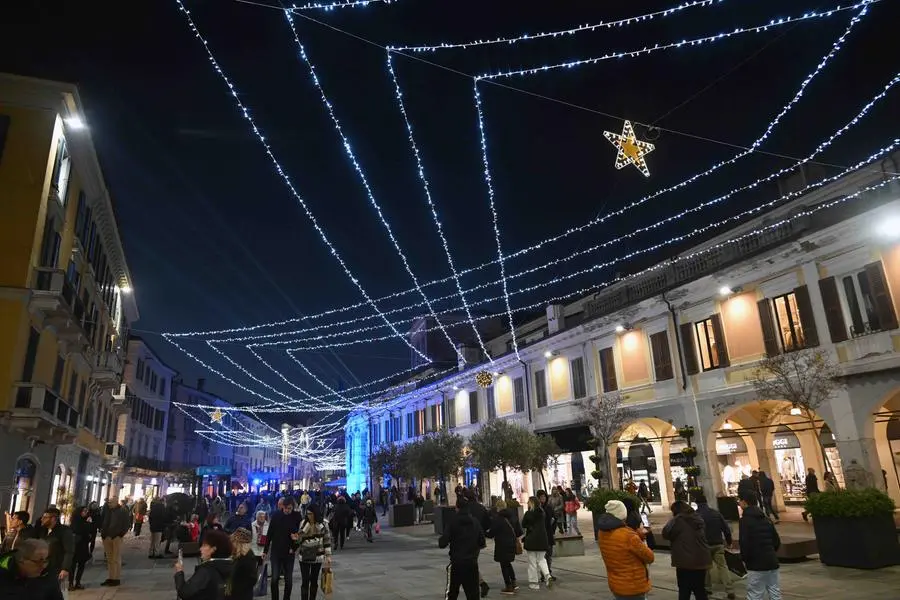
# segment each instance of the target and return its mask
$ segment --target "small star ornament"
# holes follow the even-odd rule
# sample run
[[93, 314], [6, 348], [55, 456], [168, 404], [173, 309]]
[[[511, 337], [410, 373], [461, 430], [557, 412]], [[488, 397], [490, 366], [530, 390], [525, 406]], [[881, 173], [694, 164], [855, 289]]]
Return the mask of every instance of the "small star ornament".
[[225, 413], [221, 411], [221, 410], [217, 408], [209, 415], [211, 419], [211, 423], [215, 423], [222, 424]]
[[645, 177], [649, 177], [650, 173], [644, 157], [655, 149], [655, 145], [648, 142], [638, 140], [635, 135], [631, 121], [625, 120], [621, 135], [608, 131], [604, 131], [604, 137], [612, 143], [618, 150], [615, 162], [615, 169], [621, 169], [630, 164], [634, 165]]

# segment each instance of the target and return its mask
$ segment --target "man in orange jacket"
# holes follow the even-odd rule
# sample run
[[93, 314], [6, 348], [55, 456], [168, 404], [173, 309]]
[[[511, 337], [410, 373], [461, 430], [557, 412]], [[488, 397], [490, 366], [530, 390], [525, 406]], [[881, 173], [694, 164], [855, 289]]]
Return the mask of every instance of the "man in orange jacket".
[[648, 565], [654, 561], [653, 551], [644, 543], [644, 527], [634, 530], [626, 525], [627, 509], [621, 501], [611, 500], [605, 506], [605, 512], [598, 521], [598, 539], [601, 555], [606, 567], [609, 587], [616, 600], [644, 600], [651, 587]]

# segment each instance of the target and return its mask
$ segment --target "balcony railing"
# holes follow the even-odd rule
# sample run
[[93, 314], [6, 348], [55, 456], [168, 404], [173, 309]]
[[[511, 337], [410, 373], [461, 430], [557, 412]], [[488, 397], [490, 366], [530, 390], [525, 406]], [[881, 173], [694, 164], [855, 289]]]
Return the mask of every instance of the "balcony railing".
[[115, 387], [121, 383], [122, 367], [122, 361], [117, 352], [111, 351], [98, 352], [95, 357], [92, 369], [92, 379], [102, 385], [106, 383], [106, 387]]
[[13, 405], [14, 411], [28, 411], [37, 412], [40, 416], [53, 419], [61, 425], [74, 429], [79, 426], [79, 413], [57, 394], [44, 386], [28, 384], [20, 384], [15, 389], [15, 395]]
[[105, 447], [105, 455], [107, 458], [116, 459], [123, 461], [126, 459], [126, 449], [123, 445], [116, 443], [107, 443]]

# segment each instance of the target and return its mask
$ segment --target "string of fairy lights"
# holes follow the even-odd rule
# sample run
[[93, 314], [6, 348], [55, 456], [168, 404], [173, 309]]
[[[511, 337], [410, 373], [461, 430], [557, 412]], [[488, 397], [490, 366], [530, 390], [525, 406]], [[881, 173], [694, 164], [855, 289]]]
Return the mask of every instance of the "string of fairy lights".
[[[413, 271], [374, 192], [299, 35], [293, 17], [307, 11], [391, 4], [391, 0], [366, 0], [295, 5], [283, 10], [301, 62], [306, 68], [362, 188], [414, 286], [373, 298], [344, 260], [283, 167], [230, 78], [223, 69], [183, 1], [175, 0], [193, 34], [201, 43], [214, 71], [226, 86], [238, 109], [291, 193], [338, 264], [363, 297], [362, 301], [304, 316], [304, 322], [323, 321], [299, 329], [300, 317], [218, 330], [162, 333], [164, 339], [203, 367], [259, 401], [250, 406], [176, 405], [201, 427], [196, 433], [219, 444], [275, 448], [319, 465], [343, 465], [343, 451], [332, 446], [342, 426], [339, 414], [353, 410], [391, 410], [397, 405], [434, 394], [439, 384], [389, 383], [422, 370], [411, 367], [351, 388], [335, 389], [306, 366], [297, 353], [398, 339], [427, 364], [430, 358], [400, 332], [425, 312], [434, 324], [419, 331], [438, 332], [455, 348], [454, 340], [440, 318], [463, 313], [487, 361], [495, 361], [479, 332], [478, 322], [505, 317], [513, 356], [520, 358], [513, 316], [585, 294], [653, 271], [661, 265], [526, 304], [514, 305], [513, 299], [587, 275], [771, 209], [858, 170], [875, 166], [878, 160], [900, 147], [897, 139], [835, 175], [720, 220], [565, 274], [550, 274], [536, 283], [514, 289], [509, 282], [547, 270], [553, 271], [571, 261], [673, 223], [775, 179], [815, 159], [836, 140], [859, 123], [900, 81], [899, 72], [850, 120], [796, 163], [652, 223], [556, 258], [550, 252], [555, 243], [608, 221], [663, 195], [680, 190], [760, 150], [786, 116], [799, 104], [811, 82], [828, 67], [853, 31], [878, 0], [868, 0], [766, 21], [711, 35], [608, 52], [600, 56], [496, 72], [463, 75], [471, 79], [488, 209], [490, 214], [497, 257], [472, 267], [457, 268], [443, 227], [395, 65], [395, 56], [414, 59], [421, 54], [435, 55], [442, 50], [505, 44], [513, 46], [539, 39], [572, 36], [608, 28], [624, 27], [722, 4], [727, 0], [686, 1], [671, 8], [621, 19], [532, 34], [432, 45], [380, 46], [386, 53], [385, 65], [425, 199], [451, 274], [424, 283]], [[491, 164], [487, 118], [481, 85], [500, 85], [501, 80], [575, 68], [681, 48], [706, 46], [746, 34], [760, 33], [790, 24], [824, 19], [846, 11], [856, 11], [842, 33], [759, 137], [732, 157], [612, 211], [512, 252], [504, 253]], [[843, 202], [851, 202], [900, 178], [898, 174], [855, 193], [815, 206], [677, 259], [683, 260], [727, 246]], [[326, 414], [319, 424], [286, 434], [267, 425], [268, 431], [246, 426], [242, 418], [264, 423], [260, 415], [298, 412]], [[325, 392], [311, 395], [263, 355], [262, 350], [277, 350]], [[288, 392], [259, 376], [222, 348], [228, 345], [241, 346], [292, 392]], [[183, 342], [197, 340], [241, 375], [235, 379], [184, 346]], [[631, 146], [640, 144], [628, 121], [618, 143], [621, 160], [641, 168]], [[499, 270], [499, 278], [465, 286], [463, 277], [493, 267]], [[508, 264], [540, 250], [548, 256], [538, 264], [510, 271]], [[474, 315], [473, 308], [502, 301], [504, 311]], [[421, 298], [390, 309], [385, 305], [413, 294]], [[439, 380], [457, 369], [432, 370], [429, 378]], [[440, 296], [435, 288], [452, 282], [455, 289]], [[496, 288], [500, 292], [483, 298], [479, 292]], [[241, 418], [223, 419], [233, 413]]]

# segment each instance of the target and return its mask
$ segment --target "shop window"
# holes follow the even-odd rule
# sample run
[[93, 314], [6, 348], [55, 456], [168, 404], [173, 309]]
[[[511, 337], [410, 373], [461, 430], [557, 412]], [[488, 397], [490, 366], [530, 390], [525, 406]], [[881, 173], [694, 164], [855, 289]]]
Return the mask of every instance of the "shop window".
[[479, 422], [480, 417], [479, 412], [478, 399], [478, 395], [477, 391], [469, 392], [469, 403], [470, 423], [474, 424]]
[[612, 347], [600, 349], [599, 355], [601, 378], [604, 392], [616, 391], [618, 388], [613, 351]]
[[518, 377], [513, 380], [515, 411], [515, 412], [520, 413], [525, 412], [525, 398], [524, 377]]
[[583, 398], [587, 395], [586, 388], [584, 365], [583, 358], [579, 357], [572, 360], [570, 364], [572, 378], [573, 396], [576, 399]]
[[719, 315], [715, 314], [704, 320], [694, 324], [697, 344], [695, 345], [699, 349], [700, 367], [706, 371], [728, 366], [728, 360], [724, 342], [724, 336]]
[[781, 345], [785, 352], [806, 348], [806, 342], [800, 318], [796, 295], [792, 292], [773, 299], [777, 327]]
[[536, 408], [543, 408], [547, 406], [546, 374], [544, 370], [538, 370], [534, 372], [535, 384], [535, 392]]
[[650, 341], [655, 377], [656, 381], [664, 381], [673, 379], [674, 375], [672, 366], [671, 353], [669, 345], [668, 336], [666, 331], [661, 331], [650, 335]]

